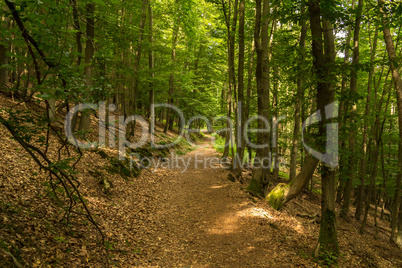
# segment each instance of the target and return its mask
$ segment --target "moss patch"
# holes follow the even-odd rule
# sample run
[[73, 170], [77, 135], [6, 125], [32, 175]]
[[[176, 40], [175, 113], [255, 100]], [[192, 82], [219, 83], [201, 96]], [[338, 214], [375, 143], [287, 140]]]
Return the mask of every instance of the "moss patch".
[[246, 189], [246, 191], [253, 195], [254, 196], [263, 196], [263, 192], [262, 192], [260, 183], [256, 180], [252, 179], [248, 185]]
[[285, 197], [285, 192], [288, 187], [290, 187], [286, 184], [282, 183], [280, 183], [267, 195], [266, 200], [274, 209], [279, 210], [283, 206], [283, 202]]

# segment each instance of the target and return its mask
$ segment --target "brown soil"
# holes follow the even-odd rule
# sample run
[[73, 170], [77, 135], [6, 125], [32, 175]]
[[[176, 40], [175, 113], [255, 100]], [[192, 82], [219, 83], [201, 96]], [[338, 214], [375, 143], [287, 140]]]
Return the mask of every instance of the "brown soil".
[[[228, 181], [228, 171], [210, 163], [212, 157], [220, 158], [208, 140], [181, 158], [192, 163], [191, 167], [183, 173], [181, 169], [173, 169], [143, 170], [141, 177], [125, 180], [116, 174], [108, 176], [113, 185], [109, 196], [102, 193], [101, 188], [88, 171], [92, 169], [101, 169], [107, 163], [95, 153], [86, 152], [78, 167], [78, 178], [82, 184], [81, 190], [88, 201], [88, 205], [109, 241], [109, 264], [115, 267], [319, 267], [311, 256], [318, 238], [320, 205], [318, 197], [304, 193], [278, 212], [269, 207], [263, 200], [253, 197], [244, 191], [245, 184]], [[107, 267], [104, 254], [97, 242], [99, 238], [93, 226], [78, 217], [72, 217], [69, 228], [60, 221], [62, 212], [49, 198], [43, 185], [49, 178], [43, 173], [38, 171], [34, 163], [10, 136], [4, 127], [0, 126], [0, 238], [12, 252], [19, 252], [19, 261], [29, 267]], [[389, 222], [380, 220], [379, 237], [375, 240], [373, 222], [370, 216], [365, 235], [358, 235], [359, 222], [352, 219], [346, 221], [338, 220], [340, 250], [339, 267], [402, 267], [402, 251], [389, 243]], [[0, 266], [13, 267], [13, 261], [0, 250]], [[4, 107], [10, 106], [10, 101], [0, 96], [0, 104]], [[201, 159], [206, 159], [207, 168], [202, 167], [204, 163]], [[156, 133], [161, 136], [161, 128]], [[199, 161], [195, 168], [196, 157]]]

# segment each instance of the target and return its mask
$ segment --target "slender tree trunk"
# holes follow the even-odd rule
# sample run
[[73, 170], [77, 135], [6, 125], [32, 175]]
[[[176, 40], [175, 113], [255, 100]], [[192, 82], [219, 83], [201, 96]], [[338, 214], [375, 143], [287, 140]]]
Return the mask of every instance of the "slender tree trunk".
[[[251, 50], [249, 58], [248, 71], [247, 91], [246, 101], [245, 112], [245, 121], [249, 120], [250, 114], [250, 105], [252, 90], [253, 75], [252, 70], [253, 72], [253, 66], [255, 50], [255, 45], [253, 40], [251, 46]], [[250, 143], [250, 142], [247, 143], [248, 155], [248, 159], [249, 163], [251, 163], [252, 157], [252, 149]]]
[[[92, 61], [94, 54], [94, 44], [95, 22], [94, 14], [95, 12], [95, 3], [88, 3], [86, 6], [86, 32], [87, 38], [85, 52], [85, 65], [84, 74], [86, 78], [86, 85], [89, 89], [92, 85], [93, 67]], [[86, 111], [81, 113], [81, 117], [79, 125], [79, 131], [87, 132], [89, 129], [91, 121], [90, 116], [90, 111]]]
[[[235, 63], [235, 35], [237, 22], [238, 12], [238, 0], [235, 0], [233, 11], [233, 19], [231, 23], [232, 6], [231, 5], [232, 1], [229, 1], [228, 12], [226, 12], [226, 8], [225, 1], [221, 0], [224, 13], [227, 30], [228, 38], [228, 72], [229, 76], [228, 93], [228, 108], [227, 117], [231, 119], [232, 111], [232, 107], [234, 107], [235, 99], [233, 99], [233, 95], [236, 91]], [[226, 134], [225, 141], [226, 139], [225, 145], [226, 144], [223, 156], [223, 158], [227, 158], [229, 154], [230, 147], [233, 155], [234, 150], [233, 145], [233, 129], [230, 129]], [[229, 123], [227, 125], [228, 130], [230, 127]]]
[[[0, 66], [4, 66], [8, 64], [8, 60], [7, 51], [9, 51], [9, 49], [6, 45], [2, 44], [1, 46], [0, 44]], [[4, 67], [0, 67], [0, 90], [1, 90], [7, 87], [6, 86], [8, 79], [8, 68]], [[1, 26], [5, 31], [8, 27], [8, 18], [4, 15], [1, 19]], [[1, 40], [1, 37], [0, 40], [3, 44], [5, 40]], [[6, 10], [6, 8], [4, 5], [3, 9]]]
[[73, 15], [74, 29], [76, 32], [75, 37], [77, 48], [78, 55], [77, 56], [77, 65], [79, 66], [81, 63], [83, 48], [82, 49], [81, 35], [82, 35], [80, 26], [79, 17], [78, 8], [76, 0], [70, 0], [71, 3], [73, 7]]
[[[178, 36], [179, 30], [180, 18], [178, 18], [178, 20], [175, 24], [173, 31], [172, 42], [171, 61], [173, 66], [172, 67], [172, 71], [169, 78], [169, 91], [168, 104], [173, 106], [174, 102], [174, 91], [175, 87], [174, 82], [174, 73], [175, 67], [174, 67], [176, 60], [176, 51]], [[166, 134], [169, 129], [172, 130], [171, 126], [172, 122], [171, 122], [173, 118], [170, 109], [166, 109], [166, 122], [164, 130], [164, 134], [165, 132]]]
[[399, 215], [398, 228], [398, 232], [396, 238], [396, 242], [399, 247], [402, 247], [402, 200], [400, 200], [399, 203]]
[[[233, 8], [233, 19], [231, 23], [230, 47], [229, 51], [230, 53], [229, 57], [230, 57], [229, 77], [231, 77], [232, 91], [232, 101], [231, 105], [235, 114], [235, 118], [237, 117], [237, 83], [236, 79], [235, 60], [236, 38], [236, 31], [237, 27], [238, 15], [239, 1], [235, 0]], [[235, 127], [233, 131], [235, 135], [232, 134], [230, 137], [231, 149], [231, 156], [234, 161], [235, 159], [235, 149], [234, 151], [235, 140], [234, 140], [237, 136], [237, 120], [235, 119]], [[232, 167], [233, 169], [233, 164]]]
[[[382, 14], [383, 29], [383, 33], [387, 51], [389, 58], [394, 85], [397, 95], [398, 112], [399, 132], [399, 136], [402, 137], [402, 82], [400, 75], [399, 70], [394, 64], [398, 62], [394, 46], [390, 29], [388, 23], [386, 12], [384, 9], [384, 0], [378, 0], [379, 7]], [[391, 233], [390, 240], [393, 242], [398, 219], [397, 211], [399, 207], [400, 197], [400, 193], [402, 174], [402, 139], [401, 137], [399, 141], [398, 164], [398, 170], [396, 188], [393, 206], [393, 212], [391, 226]]]
[[241, 177], [242, 172], [243, 168], [243, 164], [245, 144], [244, 133], [245, 118], [244, 91], [244, 72], [245, 50], [244, 32], [245, 24], [245, 0], [241, 0], [239, 10], [239, 47], [238, 70], [238, 100], [237, 119], [236, 117], [238, 127], [237, 134], [237, 145], [236, 156], [234, 160], [234, 167], [236, 171], [236, 176]]
[[360, 185], [358, 189], [358, 194], [356, 210], [355, 215], [356, 220], [360, 220], [363, 204], [364, 189], [366, 174], [366, 161], [368, 130], [368, 120], [366, 119], [369, 115], [370, 111], [371, 93], [373, 76], [374, 72], [374, 61], [376, 53], [377, 47], [378, 33], [378, 26], [376, 26], [373, 44], [370, 63], [371, 65], [369, 73], [368, 84], [366, 104], [365, 111], [365, 117], [363, 129], [363, 141], [362, 145], [363, 155], [361, 162], [360, 171]]
[[[342, 218], [346, 218], [348, 214], [349, 210], [351, 193], [353, 189], [353, 182], [355, 170], [355, 161], [356, 133], [357, 133], [355, 120], [357, 111], [357, 104], [353, 102], [350, 114], [350, 119], [351, 125], [349, 135], [349, 149], [348, 170], [347, 174], [348, 178], [345, 187], [343, 195], [343, 202], [341, 211], [340, 216]], [[359, 62], [360, 57], [359, 44], [359, 39], [361, 18], [364, 2], [363, 0], [359, 0], [355, 23], [354, 31], [353, 50], [353, 56], [351, 73], [350, 88], [350, 94], [352, 95], [356, 94], [357, 90], [357, 69]]]
[[291, 158], [290, 162], [289, 181], [293, 181], [296, 177], [297, 160], [297, 156], [299, 147], [300, 130], [301, 118], [300, 119], [301, 113], [302, 96], [304, 93], [304, 85], [303, 72], [301, 67], [304, 63], [304, 59], [305, 41], [307, 33], [307, 28], [306, 21], [303, 17], [305, 10], [303, 3], [302, 5], [301, 18], [300, 22], [301, 26], [301, 32], [299, 44], [300, 56], [300, 61], [298, 71], [297, 85], [296, 98], [296, 104], [294, 116], [295, 120], [294, 124], [294, 128], [292, 141]]
[[[339, 124], [340, 134], [342, 137], [347, 135], [344, 130], [345, 128], [348, 108], [348, 103], [345, 99], [346, 90], [347, 82], [347, 75], [346, 71], [348, 66], [350, 53], [350, 43], [351, 39], [352, 23], [348, 27], [346, 39], [345, 44], [344, 56], [343, 67], [342, 79], [341, 84], [341, 98], [339, 108], [339, 112], [340, 120]], [[346, 146], [346, 142], [341, 137], [339, 144], [339, 151], [341, 152], [340, 157], [340, 163], [339, 170], [340, 174], [339, 185], [337, 191], [336, 203], [341, 203], [342, 199], [342, 196], [347, 179], [347, 175], [345, 174], [348, 161], [348, 154], [343, 153]], [[352, 0], [352, 10], [355, 6], [355, 0]]]
[[273, 112], [272, 125], [272, 144], [271, 149], [272, 153], [271, 154], [273, 158], [273, 166], [272, 179], [273, 181], [277, 181], [279, 174], [279, 152], [278, 141], [279, 135], [278, 122], [279, 124], [278, 117], [278, 97], [279, 81], [278, 83], [280, 72], [279, 74], [278, 68], [276, 65], [273, 72], [274, 74], [273, 98], [273, 103], [272, 108]]
[[[82, 35], [81, 30], [79, 18], [78, 7], [77, 1], [75, 0], [70, 0], [73, 10], [73, 16], [74, 30], [76, 31], [75, 38], [76, 43], [77, 47], [77, 66], [81, 66], [83, 48], [81, 39]], [[72, 120], [72, 130], [75, 130], [77, 122], [78, 116], [79, 115], [75, 114]]]
[[[140, 63], [142, 54], [142, 49], [143, 35], [145, 30], [146, 18], [148, 4], [148, 0], [143, 0], [142, 5], [142, 9], [139, 28], [138, 42], [137, 47], [135, 53], [131, 83], [131, 92], [129, 100], [129, 116], [137, 113], [138, 98], [139, 92], [138, 87], [139, 81], [139, 77], [138, 72], [140, 67]], [[128, 123], [126, 134], [126, 138], [128, 139], [134, 135], [135, 125], [135, 121]]]
[[150, 119], [149, 117], [150, 123], [149, 132], [151, 136], [154, 134], [155, 120], [155, 116], [153, 107], [154, 103], [154, 82], [153, 80], [155, 76], [154, 69], [154, 61], [153, 40], [153, 13], [151, 0], [149, 0], [148, 6], [149, 26], [148, 24], [149, 30], [149, 42], [150, 46], [149, 55], [149, 63], [150, 75], [151, 79], [149, 83], [149, 113]]

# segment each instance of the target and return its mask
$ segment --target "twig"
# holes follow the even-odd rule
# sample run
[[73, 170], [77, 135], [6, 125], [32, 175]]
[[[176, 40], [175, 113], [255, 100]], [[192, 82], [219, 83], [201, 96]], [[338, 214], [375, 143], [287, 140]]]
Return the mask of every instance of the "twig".
[[24, 266], [19, 262], [18, 261], [14, 256], [14, 255], [2, 248], [3, 251], [5, 255], [6, 255], [12, 258], [13, 261], [16, 267], [17, 266], [19, 268], [24, 268]]

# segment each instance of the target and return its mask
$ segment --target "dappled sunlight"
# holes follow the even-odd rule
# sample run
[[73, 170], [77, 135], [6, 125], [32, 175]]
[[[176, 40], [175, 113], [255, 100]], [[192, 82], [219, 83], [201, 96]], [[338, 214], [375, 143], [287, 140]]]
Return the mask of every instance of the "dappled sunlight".
[[234, 214], [229, 214], [231, 215], [226, 215], [217, 220], [214, 226], [213, 227], [208, 229], [208, 233], [213, 234], [230, 234], [235, 232], [238, 230], [239, 226], [238, 222], [239, 218], [238, 216]]
[[228, 186], [228, 184], [223, 184], [225, 185], [216, 185], [209, 187], [212, 189], [218, 189], [223, 188]]
[[240, 211], [238, 211], [236, 215], [240, 217], [254, 217], [258, 218], [269, 219], [270, 222], [280, 223], [281, 225], [286, 227], [298, 233], [299, 234], [305, 234], [306, 232], [305, 227], [301, 225], [301, 223], [296, 219], [292, 217], [288, 216], [284, 214], [278, 215], [273, 215], [275, 214], [266, 209], [258, 207], [250, 207], [252, 208], [247, 208]]
[[265, 218], [274, 219], [276, 218], [272, 216], [269, 211], [267, 211], [261, 208], [254, 207], [252, 208], [248, 208], [238, 212], [237, 215], [241, 217], [256, 217]]

